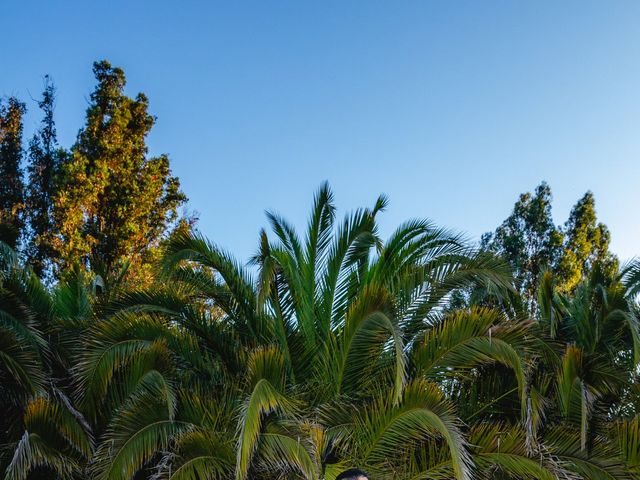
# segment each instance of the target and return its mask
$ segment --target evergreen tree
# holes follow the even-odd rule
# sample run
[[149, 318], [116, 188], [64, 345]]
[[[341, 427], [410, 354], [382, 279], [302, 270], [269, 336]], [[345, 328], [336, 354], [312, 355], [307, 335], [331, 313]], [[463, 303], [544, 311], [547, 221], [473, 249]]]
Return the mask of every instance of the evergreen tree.
[[606, 225], [597, 222], [594, 194], [588, 191], [576, 204], [572, 209], [564, 228], [566, 239], [564, 244], [563, 253], [558, 265], [557, 269], [561, 279], [560, 289], [564, 291], [571, 291], [586, 277], [588, 272], [597, 264], [606, 275], [610, 277], [614, 275], [618, 267], [618, 262], [615, 256], [609, 252], [610, 233]]
[[22, 144], [23, 124], [23, 116], [26, 110], [25, 105], [12, 96], [4, 105], [0, 103], [0, 235], [0, 240], [5, 242], [13, 248], [17, 246], [23, 223], [21, 216], [21, 212], [24, 206], [24, 186], [22, 176], [21, 163], [23, 152]]
[[42, 97], [38, 104], [43, 113], [43, 118], [39, 129], [34, 135], [29, 145], [28, 155], [29, 163], [27, 168], [28, 176], [28, 184], [26, 194], [26, 218], [29, 228], [26, 252], [28, 260], [36, 273], [41, 276], [47, 268], [53, 254], [51, 246], [52, 233], [54, 228], [53, 217], [53, 200], [56, 192], [55, 179], [65, 152], [58, 147], [56, 129], [54, 118], [55, 96], [55, 87], [47, 75]]
[[492, 233], [485, 234], [482, 239], [482, 245], [483, 249], [495, 252], [507, 260], [512, 266], [515, 277], [518, 281], [520, 292], [527, 298], [532, 298], [537, 288], [537, 280], [542, 268], [552, 267], [556, 264], [562, 251], [563, 235], [559, 228], [554, 225], [551, 209], [552, 195], [550, 187], [543, 181], [536, 189], [533, 195], [529, 192], [521, 194], [513, 209], [511, 215]]
[[54, 242], [59, 256], [58, 266], [65, 269], [78, 258], [95, 269], [111, 272], [125, 259], [135, 264], [143, 263], [146, 255], [156, 247], [178, 217], [177, 209], [187, 200], [179, 187], [179, 180], [171, 175], [168, 156], [149, 157], [146, 139], [156, 119], [148, 113], [148, 100], [144, 94], [138, 94], [134, 100], [123, 93], [126, 82], [124, 72], [104, 61], [94, 63], [93, 70], [98, 83], [90, 98], [91, 102], [87, 112], [85, 126], [80, 132], [68, 160], [63, 163], [61, 173], [62, 185], [55, 199], [54, 216], [59, 232]]
[[580, 282], [586, 278], [594, 266], [598, 264], [603, 272], [611, 277], [617, 272], [618, 264], [616, 257], [609, 252], [610, 233], [606, 226], [597, 222], [594, 195], [588, 191], [574, 206], [563, 228], [555, 226], [552, 216], [552, 195], [550, 187], [544, 182], [538, 186], [533, 194], [528, 192], [520, 195], [511, 214], [494, 232], [483, 235], [481, 242], [482, 249], [497, 253], [510, 263], [522, 297], [531, 306], [535, 305], [537, 286], [540, 275], [544, 270], [549, 270], [557, 274], [556, 289], [563, 292], [572, 292]]

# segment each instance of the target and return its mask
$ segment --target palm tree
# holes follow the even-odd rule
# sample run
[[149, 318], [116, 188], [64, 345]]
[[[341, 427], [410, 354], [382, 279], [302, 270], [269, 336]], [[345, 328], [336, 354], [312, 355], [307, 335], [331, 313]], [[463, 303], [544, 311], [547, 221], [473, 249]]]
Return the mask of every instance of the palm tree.
[[67, 369], [63, 357], [65, 343], [59, 320], [54, 314], [56, 308], [64, 304], [61, 297], [67, 287], [60, 285], [55, 295], [50, 295], [32, 272], [19, 264], [16, 254], [5, 246], [0, 244], [0, 379], [0, 408], [4, 414], [0, 422], [3, 435], [3, 448], [0, 452], [0, 463], [7, 479], [48, 478], [54, 475], [60, 478], [71, 478], [79, 474], [92, 449], [92, 441], [88, 426], [69, 401], [64, 383]]
[[[303, 237], [279, 215], [268, 213], [272, 233], [261, 232], [258, 250], [247, 267], [198, 234], [180, 234], [169, 239], [156, 284], [142, 289], [125, 288], [119, 275], [105, 280], [106, 290], [96, 295], [86, 275], [78, 271], [49, 292], [10, 255], [2, 257], [0, 328], [8, 343], [0, 345], [2, 387], [20, 394], [12, 398], [2, 391], [1, 402], [14, 398], [16, 415], [4, 420], [11, 432], [2, 459], [7, 478], [177, 479], [290, 479], [333, 480], [340, 471], [358, 464], [380, 479], [640, 479], [637, 301], [640, 267], [634, 263], [611, 282], [595, 275], [572, 296], [557, 294], [550, 273], [540, 280], [537, 316], [532, 319], [515, 294], [508, 268], [499, 259], [470, 249], [463, 237], [419, 219], [401, 224], [385, 242], [378, 233], [377, 221], [387, 202], [384, 197], [337, 222], [332, 192], [324, 184], [315, 196], [309, 222]], [[461, 290], [482, 292], [482, 306], [451, 307], [452, 294]]]
[[585, 478], [628, 478], [637, 472], [637, 453], [632, 451], [638, 435], [638, 402], [633, 393], [637, 389], [640, 357], [640, 325], [634, 300], [636, 278], [632, 275], [637, 265], [633, 264], [613, 278], [607, 278], [597, 266], [571, 296], [556, 293], [553, 283], [554, 277], [546, 271], [540, 280], [539, 301], [539, 335], [545, 339], [546, 352], [537, 359], [537, 363], [531, 374], [531, 388], [533, 402], [532, 429], [540, 433], [546, 447], [563, 463], [565, 468]]
[[419, 477], [437, 461], [445, 474], [457, 478], [472, 478], [472, 449], [446, 390], [482, 365], [499, 364], [509, 370], [523, 394], [527, 322], [513, 322], [498, 313], [481, 309], [444, 316], [443, 306], [452, 290], [477, 282], [498, 293], [512, 288], [504, 266], [492, 257], [469, 250], [461, 237], [422, 220], [403, 223], [385, 243], [378, 236], [376, 218], [387, 203], [381, 196], [371, 209], [359, 209], [336, 226], [332, 193], [325, 184], [316, 196], [305, 238], [301, 239], [290, 224], [276, 214], [267, 214], [276, 238], [274, 242], [262, 231], [259, 251], [251, 261], [255, 267], [245, 268], [224, 252], [198, 235], [182, 235], [171, 240], [164, 262], [165, 281], [152, 291], [128, 293], [115, 301], [91, 329], [77, 371], [87, 412], [95, 421], [108, 423], [96, 456], [93, 473], [99, 478], [130, 478], [138, 469], [155, 465], [157, 477], [184, 478], [333, 478], [346, 464], [362, 464], [381, 478]]

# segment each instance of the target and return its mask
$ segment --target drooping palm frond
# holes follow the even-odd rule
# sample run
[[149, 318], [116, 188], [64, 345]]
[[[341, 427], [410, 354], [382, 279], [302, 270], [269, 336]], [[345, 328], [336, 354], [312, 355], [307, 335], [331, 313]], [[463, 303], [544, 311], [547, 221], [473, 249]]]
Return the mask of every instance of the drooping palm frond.
[[625, 287], [628, 298], [633, 299], [640, 293], [640, 259], [634, 259], [621, 268], [621, 280]]
[[555, 480], [559, 478], [570, 478], [569, 472], [565, 471], [553, 457], [544, 451], [531, 453], [527, 445], [527, 432], [519, 426], [509, 426], [498, 423], [481, 423], [473, 426], [470, 431], [469, 438], [476, 464], [474, 478], [482, 479], [503, 478], [529, 480]]
[[344, 325], [338, 339], [340, 347], [340, 354], [337, 365], [338, 369], [336, 387], [340, 390], [336, 393], [353, 394], [375, 375], [375, 369], [379, 364], [379, 357], [385, 353], [385, 347], [390, 341], [392, 346], [390, 354], [394, 360], [393, 395], [396, 401], [400, 399], [405, 382], [405, 357], [401, 335], [398, 325], [393, 323], [396, 316], [389, 298], [383, 290], [370, 285], [366, 288], [352, 305], [346, 316]]
[[296, 473], [309, 480], [315, 480], [319, 479], [316, 467], [312, 458], [299, 440], [283, 433], [267, 431], [260, 436], [260, 446], [259, 444], [260, 457], [256, 467], [257, 471], [263, 470], [269, 475], [279, 472], [288, 473]]
[[48, 345], [45, 339], [45, 331], [48, 319], [43, 317], [43, 311], [47, 307], [42, 305], [43, 300], [39, 282], [28, 270], [23, 270], [12, 258], [11, 251], [9, 250], [6, 269], [0, 278], [0, 391], [3, 392], [0, 401], [6, 406], [10, 404], [15, 405], [25, 401], [36, 393], [42, 391], [46, 375], [46, 365], [49, 354]]
[[275, 411], [284, 414], [290, 412], [294, 403], [288, 398], [285, 391], [284, 360], [281, 353], [273, 347], [255, 350], [249, 358], [247, 370], [247, 385], [249, 393], [242, 407], [239, 419], [239, 433], [236, 474], [237, 480], [244, 480], [248, 475], [251, 465], [251, 461], [258, 446], [263, 426], [264, 416]]
[[[43, 338], [38, 331], [20, 321], [9, 312], [3, 309], [0, 313], [0, 376], [2, 380], [3, 390], [7, 390], [7, 399], [16, 398], [14, 399], [25, 398], [35, 393], [42, 388], [45, 377], [40, 349], [43, 344]], [[9, 296], [0, 293], [0, 300], [9, 301]]]
[[223, 442], [212, 432], [207, 430], [189, 429], [174, 437], [177, 444], [175, 452], [167, 457], [168, 465], [161, 464], [162, 471], [157, 474], [156, 478], [165, 478], [174, 480], [224, 479], [229, 478], [234, 465], [234, 456], [233, 445]]
[[557, 427], [547, 432], [545, 436], [545, 444], [549, 454], [557, 458], [560, 466], [586, 480], [621, 480], [630, 478], [622, 459], [613, 444], [604, 437], [598, 436], [591, 439], [589, 450], [582, 449], [581, 431], [569, 428]]
[[45, 468], [52, 471], [61, 478], [71, 478], [81, 472], [83, 463], [92, 456], [93, 448], [93, 440], [91, 434], [77, 417], [60, 403], [43, 397], [35, 397], [26, 407], [23, 420], [24, 428], [24, 433], [16, 446], [10, 463], [7, 468], [5, 479], [9, 480], [20, 479], [26, 479], [31, 471], [37, 468]]
[[237, 395], [240, 389], [235, 387], [213, 392], [197, 387], [193, 387], [178, 392], [178, 407], [176, 411], [176, 422], [185, 426], [172, 439], [173, 448], [159, 454], [160, 458], [155, 469], [152, 479], [197, 480], [205, 478], [226, 480], [233, 477], [236, 460], [236, 423]]
[[157, 372], [146, 375], [114, 415], [97, 449], [95, 459], [91, 469], [94, 478], [108, 480], [124, 480], [132, 478], [137, 472], [146, 466], [151, 467], [148, 463], [159, 453], [167, 450], [171, 440], [185, 430], [190, 428], [190, 424], [175, 419], [176, 398], [172, 387], [168, 385], [166, 379]]
[[197, 343], [192, 335], [172, 325], [160, 316], [127, 313], [123, 313], [96, 323], [87, 332], [86, 344], [73, 369], [77, 379], [76, 390], [80, 404], [92, 419], [96, 420], [116, 410], [138, 386], [148, 373], [157, 372], [170, 383], [180, 360], [193, 365], [190, 361], [198, 351]]
[[617, 443], [620, 456], [625, 462], [631, 474], [636, 478], [640, 478], [640, 416], [636, 416], [635, 418], [620, 420], [616, 422], [612, 429], [611, 433]]
[[246, 327], [245, 335], [255, 338], [270, 338], [269, 325], [255, 307], [258, 305], [258, 295], [256, 291], [256, 284], [250, 272], [239, 264], [227, 253], [218, 248], [199, 235], [195, 234], [176, 235], [166, 247], [166, 254], [163, 261], [165, 272], [172, 278], [193, 285], [196, 289], [200, 289], [204, 286], [218, 306], [222, 307], [226, 314], [232, 317], [239, 331]]
[[408, 451], [419, 446], [422, 441], [429, 438], [440, 438], [446, 446], [455, 478], [459, 480], [472, 478], [473, 461], [468, 449], [468, 444], [461, 431], [461, 425], [452, 408], [436, 385], [422, 380], [418, 380], [408, 384], [403, 393], [403, 397], [400, 403], [396, 405], [393, 400], [382, 397], [371, 406], [358, 413], [354, 435], [361, 444], [359, 455], [364, 464], [384, 469], [395, 461], [402, 461]]
[[42, 467], [54, 472], [55, 475], [64, 480], [71, 480], [75, 474], [81, 471], [81, 465], [73, 459], [58, 452], [51, 448], [46, 440], [41, 439], [39, 436], [25, 432], [20, 441], [15, 448], [11, 462], [5, 472], [4, 480], [26, 480], [33, 469], [38, 467]]
[[404, 284], [403, 289], [412, 292], [403, 321], [403, 328], [407, 342], [412, 341], [416, 334], [424, 328], [423, 321], [433, 312], [441, 310], [451, 293], [457, 290], [477, 286], [481, 286], [487, 293], [503, 302], [510, 302], [509, 295], [513, 290], [511, 274], [505, 263], [494, 256], [466, 248], [455, 254], [438, 256], [424, 265], [418, 265], [416, 269], [417, 274], [411, 284]]
[[0, 281], [4, 280], [4, 279], [8, 274], [17, 269], [20, 268], [19, 257], [16, 251], [10, 247], [6, 242], [0, 241]]
[[526, 407], [525, 382], [527, 357], [531, 352], [531, 341], [527, 336], [532, 323], [524, 321], [508, 321], [498, 311], [481, 308], [474, 308], [470, 311], [461, 311], [450, 314], [427, 330], [422, 338], [418, 340], [412, 350], [411, 361], [418, 377], [424, 377], [436, 381], [462, 376], [483, 364], [499, 363], [511, 369], [516, 380], [522, 404], [521, 413], [524, 417]]

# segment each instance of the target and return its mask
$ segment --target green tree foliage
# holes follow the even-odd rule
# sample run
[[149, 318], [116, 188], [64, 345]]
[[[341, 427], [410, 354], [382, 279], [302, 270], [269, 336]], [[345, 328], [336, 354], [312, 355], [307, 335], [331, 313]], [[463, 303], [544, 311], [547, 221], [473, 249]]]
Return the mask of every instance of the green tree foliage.
[[600, 263], [599, 267], [610, 275], [614, 274], [618, 264], [616, 258], [609, 252], [610, 232], [604, 224], [597, 222], [594, 195], [588, 191], [574, 206], [564, 228], [566, 238], [562, 256], [557, 267], [559, 273], [562, 280], [562, 290], [571, 291], [583, 280], [585, 273], [590, 271], [596, 265]]
[[38, 105], [44, 115], [40, 125], [30, 142], [28, 152], [28, 164], [27, 168], [28, 180], [26, 188], [26, 203], [25, 214], [28, 226], [26, 252], [28, 262], [37, 274], [41, 276], [49, 269], [51, 261], [55, 254], [52, 248], [51, 243], [55, 227], [53, 216], [53, 205], [57, 190], [56, 182], [58, 177], [61, 164], [66, 153], [58, 146], [56, 128], [54, 119], [55, 99], [55, 87], [49, 78], [45, 76], [45, 87]]
[[540, 275], [546, 270], [550, 270], [559, 275], [554, 287], [561, 291], [571, 292], [587, 277], [596, 264], [601, 264], [599, 268], [611, 276], [615, 275], [618, 265], [615, 257], [609, 250], [610, 233], [606, 226], [597, 222], [594, 195], [588, 191], [574, 206], [564, 227], [558, 227], [554, 224], [552, 216], [552, 195], [549, 186], [544, 182], [538, 186], [533, 194], [527, 193], [522, 194], [514, 206], [512, 213], [494, 232], [483, 235], [480, 248], [496, 253], [509, 262], [512, 267], [519, 291], [528, 306], [535, 306], [536, 295]]
[[63, 163], [60, 181], [62, 185], [55, 198], [54, 217], [58, 229], [54, 244], [59, 256], [59, 267], [65, 270], [80, 258], [88, 265], [110, 272], [126, 259], [135, 265], [139, 265], [150, 251], [155, 248], [178, 217], [177, 209], [187, 200], [180, 190], [178, 178], [172, 177], [167, 156], [149, 157], [145, 139], [156, 121], [148, 112], [148, 101], [145, 95], [139, 93], [134, 100], [124, 94], [125, 76], [121, 69], [102, 61], [94, 64], [93, 70], [98, 83], [92, 94], [84, 128], [80, 131], [76, 144], [72, 147], [69, 160]]
[[0, 103], [0, 235], [0, 240], [15, 248], [18, 244], [23, 225], [22, 212], [24, 205], [24, 189], [21, 166], [23, 155], [22, 139], [23, 135], [23, 116], [26, 110], [25, 105], [12, 96], [4, 103]]
[[520, 290], [524, 295], [530, 297], [534, 295], [537, 285], [537, 279], [542, 269], [551, 268], [556, 265], [561, 255], [563, 242], [563, 234], [554, 224], [552, 216], [552, 196], [550, 187], [544, 182], [538, 186], [533, 194], [528, 192], [521, 194], [513, 209], [511, 215], [496, 229], [495, 233], [485, 234], [482, 240], [482, 247], [500, 254], [511, 264], [514, 271], [514, 276], [519, 280]]

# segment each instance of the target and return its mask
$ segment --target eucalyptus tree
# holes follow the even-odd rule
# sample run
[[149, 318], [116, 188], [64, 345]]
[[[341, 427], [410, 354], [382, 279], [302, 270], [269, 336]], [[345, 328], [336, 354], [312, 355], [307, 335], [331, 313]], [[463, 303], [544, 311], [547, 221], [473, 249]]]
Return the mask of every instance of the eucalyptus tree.
[[555, 288], [566, 293], [571, 293], [589, 274], [595, 265], [613, 278], [619, 266], [617, 258], [609, 251], [610, 233], [607, 227], [597, 219], [594, 194], [588, 191], [574, 205], [564, 226], [555, 226], [552, 214], [552, 195], [550, 187], [546, 182], [542, 182], [533, 193], [527, 192], [520, 195], [511, 213], [494, 232], [483, 234], [480, 248], [499, 254], [511, 265], [518, 290], [525, 304], [529, 306], [532, 312], [536, 313], [536, 298], [538, 287], [538, 281], [544, 271], [551, 270], [555, 275]]

